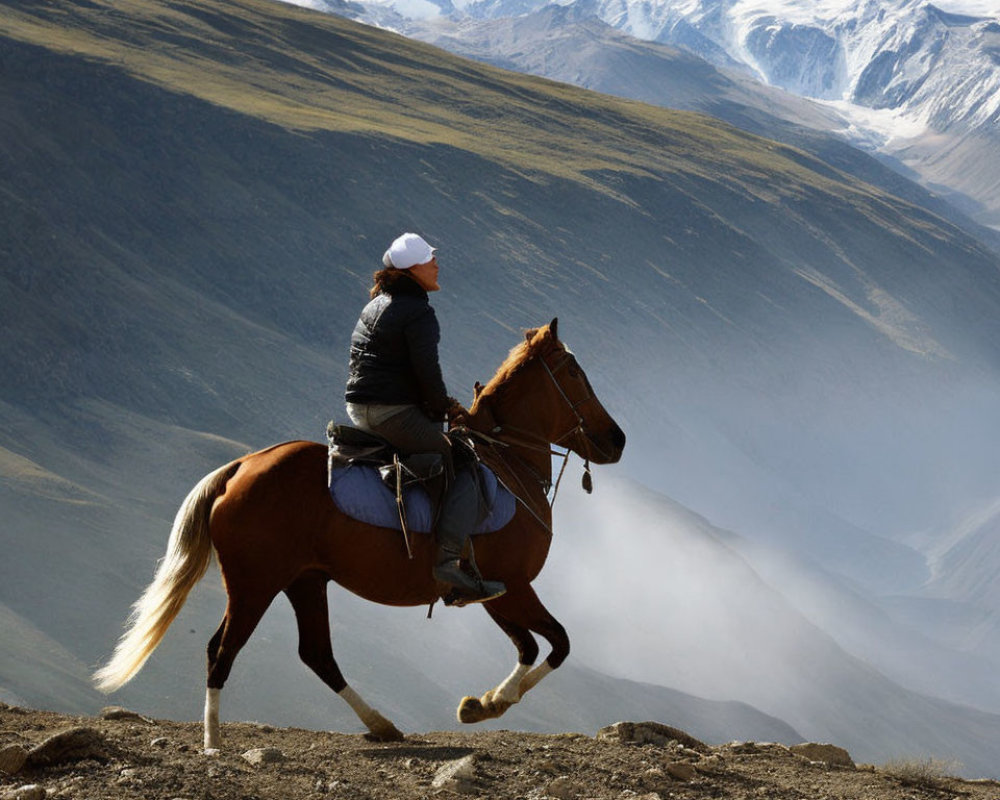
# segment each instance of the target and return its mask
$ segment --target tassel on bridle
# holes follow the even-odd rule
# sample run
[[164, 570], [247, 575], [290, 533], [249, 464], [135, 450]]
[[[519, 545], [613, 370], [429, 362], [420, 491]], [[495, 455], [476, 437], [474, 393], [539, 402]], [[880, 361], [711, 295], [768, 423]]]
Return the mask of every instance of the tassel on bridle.
[[593, 482], [589, 463], [589, 459], [585, 459], [584, 470], [582, 478], [582, 488], [588, 495], [592, 493], [593, 489]]

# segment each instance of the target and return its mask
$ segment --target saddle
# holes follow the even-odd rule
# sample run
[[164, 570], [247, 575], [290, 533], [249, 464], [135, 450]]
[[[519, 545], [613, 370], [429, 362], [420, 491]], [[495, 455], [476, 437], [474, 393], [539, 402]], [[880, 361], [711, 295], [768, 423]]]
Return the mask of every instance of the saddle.
[[[328, 486], [332, 498], [342, 512], [353, 518], [376, 526], [393, 528], [402, 532], [409, 550], [409, 532], [427, 533], [433, 530], [445, 484], [443, 457], [436, 453], [403, 456], [382, 437], [354, 427], [331, 422], [326, 429], [329, 441]], [[495, 531], [507, 524], [516, 510], [516, 498], [487, 465], [478, 461], [476, 452], [466, 439], [453, 436], [455, 470], [470, 469], [477, 482], [485, 516], [471, 535]]]
[[[329, 444], [329, 471], [355, 464], [369, 465], [377, 469], [387, 487], [394, 491], [399, 490], [414, 483], [430, 484], [443, 483], [444, 467], [442, 455], [435, 453], [422, 453], [403, 456], [394, 446], [381, 436], [359, 428], [330, 421], [327, 427], [327, 436]], [[440, 488], [427, 484], [428, 491], [433, 495], [440, 493]]]

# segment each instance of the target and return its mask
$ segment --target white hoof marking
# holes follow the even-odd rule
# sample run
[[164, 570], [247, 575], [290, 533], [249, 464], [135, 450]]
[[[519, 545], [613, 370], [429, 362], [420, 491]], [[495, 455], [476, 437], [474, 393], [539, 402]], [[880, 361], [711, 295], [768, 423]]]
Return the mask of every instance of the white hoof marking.
[[530, 665], [521, 664], [519, 663], [512, 672], [492, 693], [494, 698], [510, 704], [516, 704], [520, 699], [522, 694], [521, 687], [522, 680], [531, 668]]
[[554, 670], [546, 661], [541, 664], [530, 671], [523, 679], [521, 683], [521, 694], [522, 696], [535, 686], [546, 676]]
[[217, 754], [220, 745], [221, 735], [220, 730], [219, 713], [220, 689], [207, 688], [204, 714], [204, 742], [206, 754], [212, 755], [209, 751], [215, 750]]

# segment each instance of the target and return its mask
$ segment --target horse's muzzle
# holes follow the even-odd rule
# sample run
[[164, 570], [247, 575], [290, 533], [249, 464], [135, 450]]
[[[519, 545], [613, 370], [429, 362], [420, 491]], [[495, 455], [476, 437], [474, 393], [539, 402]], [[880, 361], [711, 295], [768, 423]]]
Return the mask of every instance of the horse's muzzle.
[[618, 463], [622, 455], [626, 440], [625, 433], [616, 423], [612, 423], [611, 428], [599, 435], [588, 435], [588, 458], [595, 463], [600, 464]]

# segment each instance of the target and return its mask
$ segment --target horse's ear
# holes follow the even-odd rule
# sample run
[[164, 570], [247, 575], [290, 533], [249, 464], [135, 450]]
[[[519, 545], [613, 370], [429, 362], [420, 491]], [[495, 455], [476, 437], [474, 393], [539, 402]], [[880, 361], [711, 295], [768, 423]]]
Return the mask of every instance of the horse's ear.
[[474, 385], [474, 396], [477, 401], [484, 388], [484, 386], [477, 380]]
[[558, 339], [558, 334], [557, 330], [558, 326], [558, 318], [553, 318], [549, 326], [549, 329], [554, 339]]

